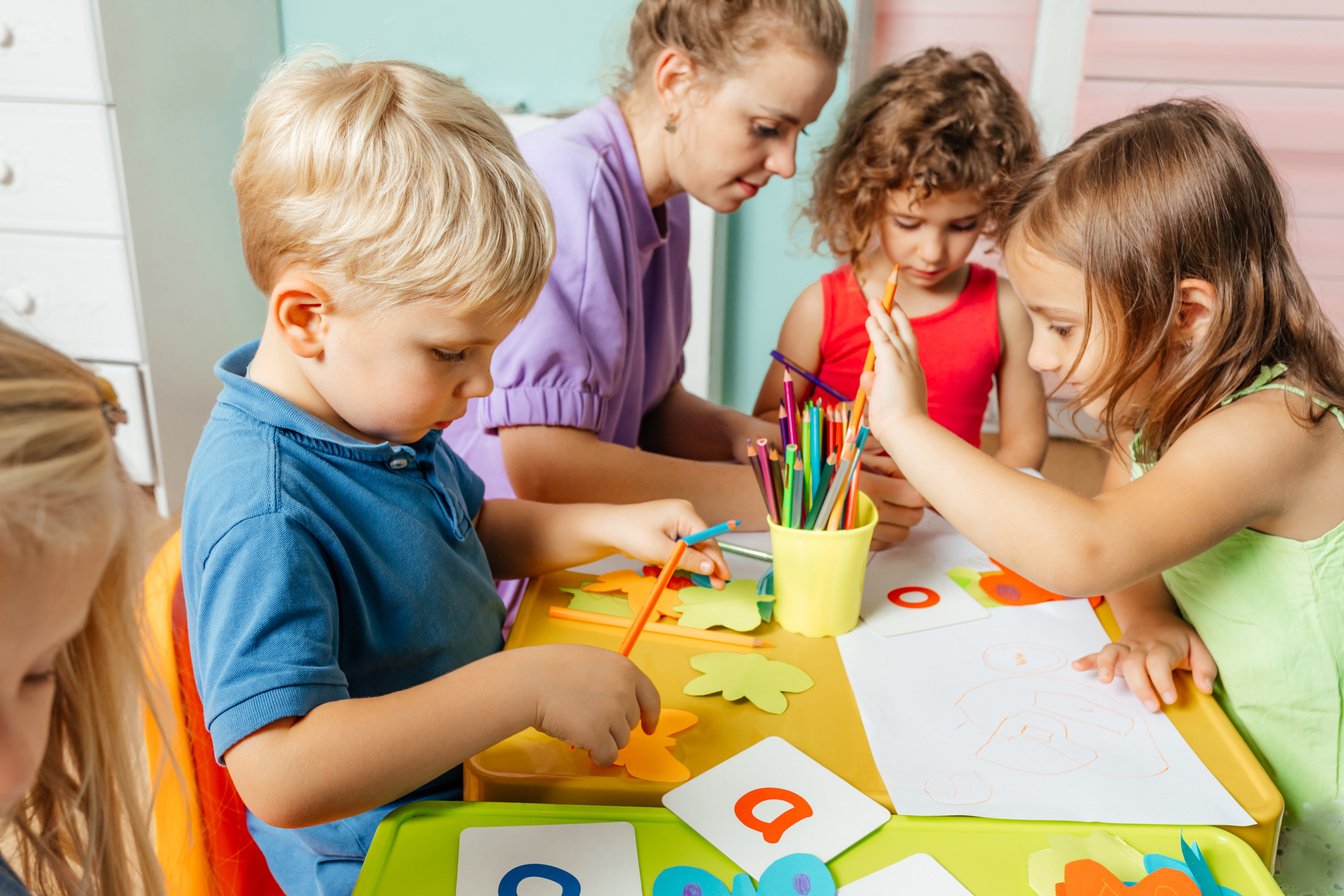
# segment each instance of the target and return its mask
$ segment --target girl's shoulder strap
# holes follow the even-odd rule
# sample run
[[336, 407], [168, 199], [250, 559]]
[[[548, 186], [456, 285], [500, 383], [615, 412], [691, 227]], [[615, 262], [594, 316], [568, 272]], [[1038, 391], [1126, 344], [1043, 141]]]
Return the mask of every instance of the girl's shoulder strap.
[[[1222, 400], [1219, 406], [1225, 406], [1244, 396], [1267, 389], [1276, 389], [1290, 392], [1301, 397], [1305, 397], [1305, 393], [1300, 387], [1279, 380], [1287, 371], [1287, 365], [1281, 362], [1273, 365], [1262, 365], [1259, 373], [1250, 384]], [[1344, 428], [1344, 410], [1313, 396], [1313, 402], [1320, 407], [1327, 410], [1335, 416]]]

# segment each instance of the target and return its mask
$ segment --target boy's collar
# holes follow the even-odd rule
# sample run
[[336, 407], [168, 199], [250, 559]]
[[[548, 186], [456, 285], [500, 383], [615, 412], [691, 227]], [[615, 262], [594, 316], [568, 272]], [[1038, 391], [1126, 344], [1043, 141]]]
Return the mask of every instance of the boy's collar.
[[361, 440], [342, 432], [247, 377], [247, 370], [260, 346], [258, 340], [238, 347], [224, 356], [215, 366], [215, 373], [225, 386], [219, 401], [233, 406], [264, 423], [295, 434], [315, 450], [366, 461], [384, 463], [413, 454], [420, 461], [431, 462], [434, 451], [442, 436], [442, 430], [431, 430], [416, 442], [403, 445], [388, 442], [372, 443]]

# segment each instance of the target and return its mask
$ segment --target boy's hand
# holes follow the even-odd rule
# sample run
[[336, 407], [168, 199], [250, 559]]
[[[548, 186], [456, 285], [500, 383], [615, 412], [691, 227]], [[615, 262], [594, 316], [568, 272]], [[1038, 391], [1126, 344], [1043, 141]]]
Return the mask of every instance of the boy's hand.
[[1180, 617], [1168, 612], [1153, 612], [1131, 624], [1120, 640], [1074, 662], [1072, 667], [1078, 670], [1097, 669], [1099, 681], [1104, 684], [1113, 680], [1118, 668], [1128, 686], [1149, 711], [1156, 712], [1160, 708], [1159, 695], [1163, 703], [1173, 704], [1177, 697], [1172, 671], [1181, 668], [1191, 670], [1196, 686], [1205, 693], [1211, 693], [1217, 669], [1214, 659], [1194, 629]]
[[535, 689], [536, 707], [533, 727], [576, 747], [587, 750], [594, 763], [601, 766], [611, 765], [617, 757], [617, 752], [627, 744], [634, 726], [641, 725], [646, 734], [654, 732], [660, 713], [660, 696], [651, 680], [628, 659], [615, 651], [591, 646], [558, 644], [518, 649], [506, 652], [527, 661], [528, 667], [524, 672]]
[[[611, 506], [609, 530], [611, 546], [620, 553], [658, 566], [665, 564], [678, 538], [709, 528], [688, 501], [671, 499], [637, 504]], [[730, 575], [729, 569], [717, 544], [713, 540], [687, 547], [679, 564], [682, 569], [709, 576], [715, 588], [721, 588]]]
[[875, 353], [875, 372], [863, 375], [862, 384], [868, 393], [868, 415], [870, 430], [888, 445], [898, 447], [902, 423], [910, 417], [927, 417], [927, 399], [925, 379], [919, 362], [916, 340], [909, 319], [897, 304], [888, 315], [877, 301], [869, 300], [870, 316], [866, 325]]

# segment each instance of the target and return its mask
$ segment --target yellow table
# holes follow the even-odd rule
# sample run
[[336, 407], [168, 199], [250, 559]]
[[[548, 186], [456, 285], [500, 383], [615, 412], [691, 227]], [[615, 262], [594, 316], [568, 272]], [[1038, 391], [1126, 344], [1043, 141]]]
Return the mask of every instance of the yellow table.
[[[893, 808], [871, 754], [859, 713], [834, 638], [807, 638], [787, 632], [772, 622], [753, 632], [776, 646], [756, 649], [768, 658], [787, 661], [806, 671], [817, 683], [809, 691], [788, 695], [789, 709], [777, 716], [762, 711], [748, 702], [685, 696], [681, 688], [696, 675], [688, 660], [699, 653], [743, 648], [648, 632], [642, 634], [630, 657], [658, 686], [665, 707], [684, 709], [699, 715], [699, 723], [677, 737], [677, 756], [696, 776], [770, 735], [779, 735], [888, 808]], [[619, 767], [597, 768], [584, 753], [531, 729], [475, 755], [465, 765], [466, 800], [660, 807], [662, 794], [676, 785], [634, 779]], [[1281, 796], [1214, 700], [1194, 689], [1187, 674], [1177, 676], [1178, 702], [1165, 711], [1196, 753], [1257, 823], [1252, 826], [1226, 828], [1247, 842], [1267, 864], [1272, 863], [1283, 806]], [[623, 629], [549, 618], [549, 607], [566, 605], [570, 597], [560, 587], [577, 587], [594, 576], [563, 571], [532, 582], [523, 599], [506, 648], [555, 643], [580, 643], [616, 649]], [[1113, 638], [1118, 630], [1104, 604], [1097, 613]]]

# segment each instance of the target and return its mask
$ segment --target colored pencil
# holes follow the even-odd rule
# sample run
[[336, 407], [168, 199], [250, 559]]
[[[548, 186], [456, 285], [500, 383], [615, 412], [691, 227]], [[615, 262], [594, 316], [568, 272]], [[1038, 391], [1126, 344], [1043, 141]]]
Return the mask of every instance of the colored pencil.
[[795, 529], [802, 526], [802, 496], [808, 489], [808, 483], [802, 475], [802, 458], [794, 454], [793, 463], [793, 504], [789, 510], [789, 526]]
[[781, 526], [792, 527], [792, 515], [793, 497], [797, 484], [792, 474], [794, 459], [796, 455], [796, 446], [791, 444], [786, 446], [781, 471], [784, 481], [784, 489], [780, 507]]
[[780, 434], [780, 445], [786, 445], [791, 442], [789, 430], [788, 414], [786, 410], [785, 401], [781, 398], [779, 405], [778, 416], [778, 423]]
[[784, 519], [784, 505], [782, 501], [784, 497], [784, 474], [780, 469], [780, 451], [770, 448], [770, 476], [774, 481], [774, 498], [782, 503], [774, 509], [780, 511], [780, 520]]
[[791, 371], [796, 373], [814, 386], [826, 392], [840, 402], [847, 402], [853, 400], [825, 383], [813, 374], [805, 370], [776, 350], [771, 350], [772, 358]]
[[769, 457], [770, 450], [768, 441], [764, 438], [756, 439], [757, 447], [757, 459], [762, 475], [766, 495], [767, 509], [769, 516], [777, 525], [780, 519], [779, 510], [779, 502], [780, 492], [775, 478], [772, 473]]
[[811, 506], [802, 526], [805, 529], [813, 529], [836, 469], [837, 456], [833, 451], [828, 457], [821, 473], [818, 477], [812, 500]]
[[[851, 488], [857, 489], [856, 483], [861, 465], [861, 457], [863, 449], [869, 430], [865, 425], [860, 424], [854, 445], [854, 455], [841, 483], [836, 499], [824, 526], [828, 530], [836, 530], [840, 528], [845, 516], [846, 504]], [[821, 524], [819, 519], [818, 524], [820, 529]]]
[[681, 537], [687, 546], [691, 546], [734, 530], [741, 525], [741, 520], [730, 520], [707, 528], [696, 533]]
[[674, 574], [687, 546], [685, 541], [678, 539], [647, 600], [629, 626], [619, 648], [621, 655], [628, 657], [636, 641], [655, 610], [658, 601]]
[[776, 521], [775, 515], [771, 498], [766, 486], [766, 481], [756, 445], [752, 440], [748, 439], [747, 444], [748, 463], [756, 480], [767, 514], [772, 521]]
[[[731, 632], [704, 630], [664, 623], [650, 622], [643, 627], [645, 631], [707, 641], [730, 644], [747, 647], [774, 647], [772, 643], [753, 636]], [[548, 613], [553, 618], [592, 623], [612, 627], [625, 628], [628, 624], [626, 618], [557, 606], [550, 606]]]
[[819, 530], [826, 529], [835, 504], [842, 492], [843, 484], [855, 461], [856, 455], [853, 442], [847, 441], [841, 453], [839, 462], [833, 475], [820, 511], [814, 520], [813, 528]]
[[773, 556], [771, 553], [725, 541], [720, 541], [719, 546], [724, 553], [729, 553], [769, 563], [773, 563]]
[[[885, 286], [882, 302], [883, 310], [889, 313], [892, 307], [897, 286], [899, 265], [894, 265]], [[867, 401], [866, 390], [860, 385], [855, 401], [851, 423], [856, 429], [861, 420]], [[873, 371], [875, 363], [875, 348], [870, 344], [863, 369], [864, 374]]]
[[799, 444], [797, 421], [797, 407], [792, 376], [786, 368], [783, 375], [783, 398], [788, 426], [788, 437], [785, 444]]

